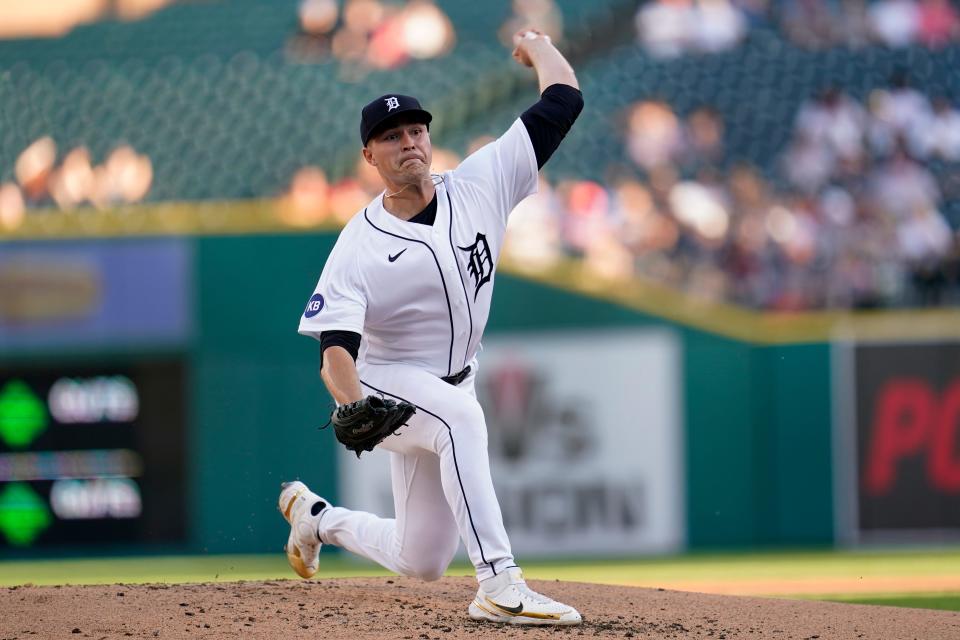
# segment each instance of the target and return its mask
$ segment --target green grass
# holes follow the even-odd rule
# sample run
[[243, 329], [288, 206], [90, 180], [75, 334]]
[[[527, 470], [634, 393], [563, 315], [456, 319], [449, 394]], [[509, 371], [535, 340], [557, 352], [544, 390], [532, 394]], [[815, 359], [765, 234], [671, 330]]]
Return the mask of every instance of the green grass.
[[834, 602], [901, 607], [956, 611], [960, 611], [960, 593], [931, 594], [918, 594], [888, 595], [874, 597], [866, 596], [833, 596], [821, 598], [815, 598]]
[[[0, 564], [0, 587], [29, 583], [39, 585], [72, 584], [147, 583], [157, 582], [170, 583], [284, 579], [295, 578], [282, 553], [270, 555], [230, 555], [110, 558], [28, 561], [14, 561]], [[388, 575], [387, 571], [376, 566], [352, 562], [340, 557], [324, 555], [321, 561], [322, 577], [373, 576]]]
[[[535, 561], [523, 562], [526, 576], [532, 579], [554, 579], [611, 584], [641, 584], [653, 586], [685, 582], [727, 582], [803, 578], [938, 577], [960, 577], [960, 548], [936, 550], [874, 551], [812, 551], [704, 554], [638, 559]], [[263, 555], [151, 556], [146, 557], [20, 561], [0, 562], [0, 587], [31, 583], [36, 585], [164, 582], [168, 583], [222, 581], [294, 579], [283, 554]], [[960, 611], [960, 593], [830, 594], [798, 597], [845, 602], [942, 609]], [[321, 579], [355, 576], [386, 576], [391, 574], [381, 568], [340, 554], [325, 552], [321, 558]], [[463, 562], [451, 567], [447, 575], [472, 575], [472, 568]]]
[[892, 576], [960, 576], [960, 548], [931, 550], [878, 551], [817, 551], [692, 554], [681, 556], [624, 561], [592, 561], [552, 563], [524, 563], [525, 571], [530, 577], [543, 577], [567, 580], [583, 580], [582, 574], [589, 575], [591, 582], [622, 584], [660, 580], [665, 582], [684, 581], [720, 581], [795, 578], [861, 578]]

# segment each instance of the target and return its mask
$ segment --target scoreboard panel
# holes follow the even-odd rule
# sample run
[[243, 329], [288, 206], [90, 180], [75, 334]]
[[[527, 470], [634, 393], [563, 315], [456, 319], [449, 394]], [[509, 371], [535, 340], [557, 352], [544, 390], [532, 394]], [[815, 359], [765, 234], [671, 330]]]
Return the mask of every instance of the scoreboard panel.
[[181, 360], [148, 358], [116, 363], [47, 363], [14, 368], [0, 367], [0, 546], [21, 547], [92, 545], [124, 543], [177, 543], [186, 540], [187, 523], [185, 366]]

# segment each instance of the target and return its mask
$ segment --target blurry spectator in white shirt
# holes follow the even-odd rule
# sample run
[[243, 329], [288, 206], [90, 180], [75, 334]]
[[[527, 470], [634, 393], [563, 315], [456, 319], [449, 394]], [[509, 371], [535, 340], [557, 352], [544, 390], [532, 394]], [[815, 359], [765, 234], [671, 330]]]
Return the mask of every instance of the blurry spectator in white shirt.
[[908, 74], [903, 71], [897, 71], [891, 79], [891, 89], [874, 91], [869, 97], [869, 105], [872, 118], [869, 135], [871, 146], [877, 155], [890, 155], [901, 140], [905, 141], [911, 150], [919, 147], [917, 137], [931, 117], [931, 108], [928, 98], [922, 93], [911, 87]]
[[919, 20], [919, 12], [917, 6], [913, 0], [880, 0], [869, 7], [869, 20], [872, 33], [876, 40], [887, 47], [896, 48], [906, 47], [916, 40]]
[[933, 208], [927, 207], [916, 207], [908, 219], [898, 226], [897, 237], [900, 254], [904, 259], [914, 265], [936, 263], [943, 259], [950, 250], [953, 238], [952, 231], [940, 212]]
[[654, 0], [643, 5], [636, 14], [635, 22], [640, 42], [651, 55], [664, 58], [680, 56], [688, 48], [694, 26], [693, 8], [690, 0]]
[[793, 141], [783, 157], [783, 173], [791, 185], [803, 192], [809, 194], [817, 192], [830, 178], [836, 165], [834, 155], [828, 150], [827, 146], [816, 142], [809, 133], [798, 130], [795, 135]]
[[694, 14], [693, 33], [694, 47], [699, 51], [706, 53], [714, 53], [724, 51], [737, 45], [746, 36], [747, 24], [745, 16], [727, 0], [698, 0]]
[[917, 141], [916, 150], [919, 155], [925, 158], [931, 157], [938, 158], [951, 162], [960, 161], [960, 111], [954, 108], [948, 99], [941, 97], [934, 101], [932, 114], [922, 125], [916, 136]]
[[905, 222], [918, 209], [936, 209], [940, 198], [939, 188], [932, 174], [925, 168], [910, 158], [902, 148], [898, 148], [891, 160], [880, 167], [871, 175], [870, 186], [871, 199], [877, 211], [898, 222]]
[[836, 88], [831, 87], [824, 90], [818, 98], [802, 105], [797, 117], [795, 128], [796, 132], [805, 136], [817, 144], [825, 146], [835, 156], [844, 160], [855, 160], [860, 158], [864, 151], [863, 142], [867, 119], [865, 110], [856, 102]]

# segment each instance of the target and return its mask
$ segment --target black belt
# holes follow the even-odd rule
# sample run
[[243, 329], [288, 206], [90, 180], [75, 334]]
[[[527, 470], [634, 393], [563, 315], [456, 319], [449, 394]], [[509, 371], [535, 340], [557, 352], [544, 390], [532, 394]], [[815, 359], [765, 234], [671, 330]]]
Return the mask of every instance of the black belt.
[[471, 368], [468, 364], [464, 369], [459, 372], [445, 377], [441, 377], [441, 380], [455, 386], [459, 385], [471, 372]]

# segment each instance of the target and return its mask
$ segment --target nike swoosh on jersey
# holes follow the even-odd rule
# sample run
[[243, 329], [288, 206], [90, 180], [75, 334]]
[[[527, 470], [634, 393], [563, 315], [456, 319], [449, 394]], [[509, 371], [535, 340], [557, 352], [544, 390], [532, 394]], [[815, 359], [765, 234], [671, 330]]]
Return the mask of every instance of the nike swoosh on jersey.
[[497, 608], [514, 615], [520, 615], [523, 611], [523, 604], [521, 603], [514, 607], [510, 607], [500, 604], [499, 604], [488, 598], [486, 599], [489, 603]]
[[401, 251], [395, 255], [389, 255], [388, 253], [388, 261], [392, 263], [396, 261], [407, 249], [406, 248]]

